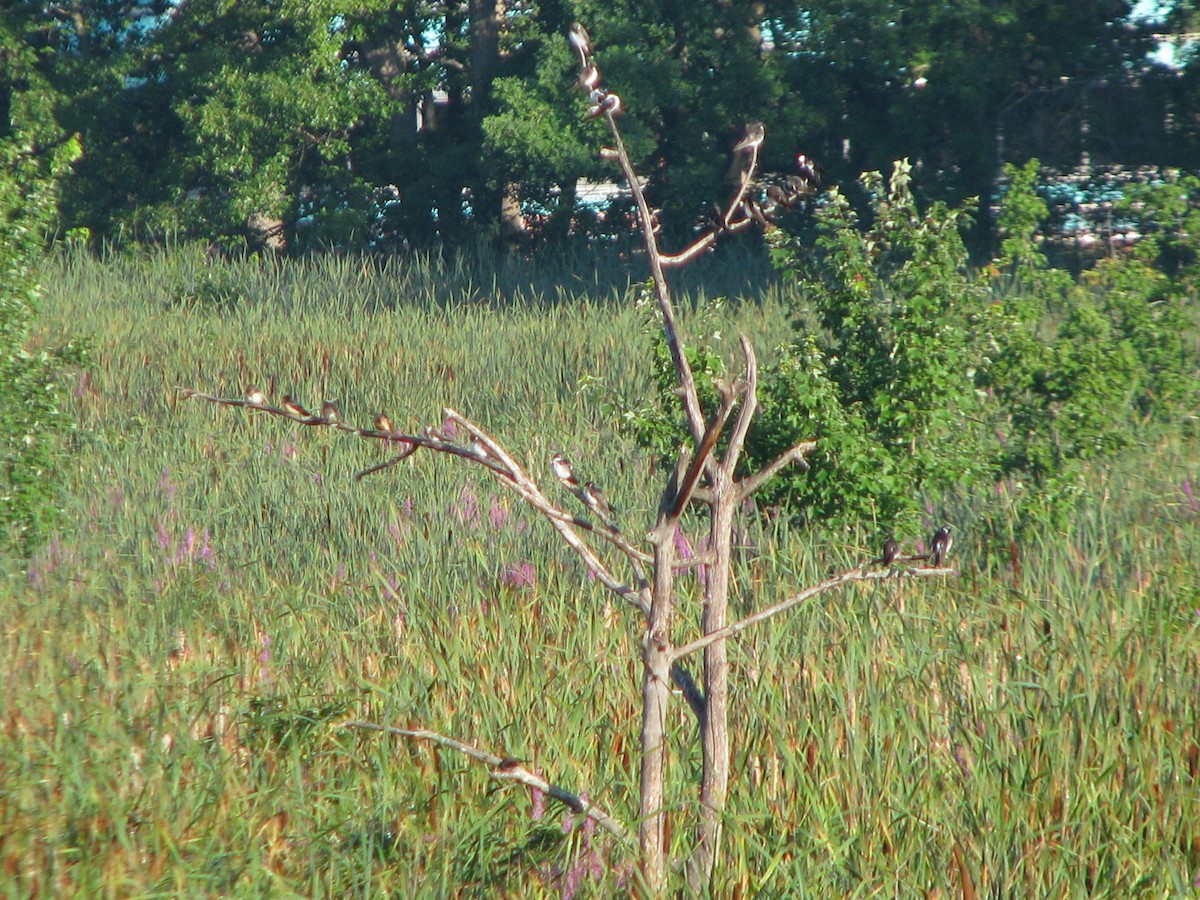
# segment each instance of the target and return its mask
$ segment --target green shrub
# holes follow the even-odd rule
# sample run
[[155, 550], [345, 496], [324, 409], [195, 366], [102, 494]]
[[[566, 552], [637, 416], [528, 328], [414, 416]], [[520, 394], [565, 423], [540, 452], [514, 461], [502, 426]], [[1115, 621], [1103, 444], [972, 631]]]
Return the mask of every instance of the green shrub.
[[[1007, 483], [1005, 516], [1042, 519], [1067, 511], [1086, 465], [1127, 448], [1147, 421], [1174, 424], [1197, 403], [1197, 364], [1186, 338], [1193, 322], [1171, 278], [1138, 256], [1103, 261], [1078, 282], [1050, 267], [1037, 239], [1047, 208], [1036, 192], [1037, 160], [1008, 170], [1009, 189], [1002, 203], [1000, 255], [979, 276], [972, 274], [960, 232], [971, 207], [952, 209], [939, 202], [920, 212], [909, 188], [909, 166], [899, 161], [887, 183], [878, 172], [860, 179], [869, 196], [869, 217], [864, 224], [846, 198], [833, 189], [817, 211], [814, 248], [772, 227], [767, 235], [776, 266], [795, 286], [794, 336], [759, 376], [762, 410], [748, 439], [750, 464], [761, 464], [802, 439], [818, 441], [807, 472], [792, 471], [776, 481], [767, 502], [784, 505], [804, 519], [842, 525], [872, 523], [881, 530], [912, 529], [928, 500], [964, 487], [979, 495], [979, 484]], [[662, 412], [672, 408], [666, 349], [657, 343], [658, 396], [650, 402], [625, 405], [622, 419], [644, 445], [660, 450], [678, 438], [683, 424]], [[687, 350], [701, 385], [724, 370], [719, 356], [702, 337]], [[701, 397], [712, 408], [716, 392]]]
[[70, 421], [61, 409], [56, 372], [73, 351], [32, 353], [26, 348], [38, 294], [35, 269], [54, 210], [56, 177], [78, 152], [76, 141], [66, 141], [49, 159], [37, 157], [16, 138], [0, 141], [0, 540], [28, 549], [44, 535], [56, 512], [56, 486], [53, 470], [62, 447], [61, 434]]

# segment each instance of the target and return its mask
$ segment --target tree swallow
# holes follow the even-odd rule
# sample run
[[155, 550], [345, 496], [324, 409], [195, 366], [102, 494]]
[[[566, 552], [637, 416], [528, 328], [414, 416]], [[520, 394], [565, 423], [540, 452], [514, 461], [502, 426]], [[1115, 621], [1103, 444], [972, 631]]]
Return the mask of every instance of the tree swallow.
[[933, 568], [941, 567], [951, 548], [953, 541], [951, 534], [951, 527], [947, 525], [940, 528], [933, 536], [931, 546], [930, 563]]
[[883, 551], [882, 556], [879, 561], [884, 567], [890, 566], [895, 560], [899, 552], [900, 547], [899, 543], [894, 536], [889, 536], [883, 546]]
[[734, 147], [732, 152], [750, 151], [761, 146], [765, 138], [765, 125], [758, 121], [747, 126], [745, 134], [741, 140]]
[[340, 412], [337, 403], [334, 401], [325, 400], [321, 409], [321, 418], [328, 424], [336, 424], [340, 419]]
[[247, 387], [245, 394], [245, 403], [250, 406], [262, 407], [266, 405], [266, 399], [263, 391], [255, 387]]
[[289, 394], [284, 396], [283, 401], [283, 409], [288, 413], [293, 416], [301, 418], [307, 418], [311, 417], [311, 413], [299, 403]]
[[593, 482], [589, 482], [583, 487], [582, 499], [587, 506], [605, 518], [610, 518], [615, 515], [613, 508], [598, 485]]
[[573, 48], [580, 57], [581, 62], [581, 66], [585, 66], [592, 54], [592, 47], [588, 33], [582, 24], [576, 22], [571, 25], [568, 35], [569, 41]]
[[555, 453], [552, 459], [552, 470], [554, 474], [562, 484], [570, 490], [577, 491], [580, 489], [580, 485], [573, 472], [570, 464], [563, 454], [559, 453]]

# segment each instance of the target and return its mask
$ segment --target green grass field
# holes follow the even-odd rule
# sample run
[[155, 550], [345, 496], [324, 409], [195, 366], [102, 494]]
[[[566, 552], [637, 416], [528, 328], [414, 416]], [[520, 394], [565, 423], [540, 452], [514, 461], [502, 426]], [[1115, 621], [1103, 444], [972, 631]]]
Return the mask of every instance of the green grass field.
[[[357, 483], [353, 473], [385, 457], [382, 445], [178, 397], [178, 386], [237, 397], [248, 383], [313, 404], [337, 397], [345, 417], [365, 425], [380, 408], [405, 430], [441, 422], [444, 405], [478, 420], [550, 484], [549, 455], [560, 448], [615, 501], [627, 533], [648, 529], [662, 475], [598, 413], [599, 395], [578, 390], [590, 376], [629, 396], [649, 390], [640, 324], [618, 270], [601, 266], [536, 273], [429, 263], [381, 266], [345, 259], [207, 267], [186, 247], [161, 257], [96, 260], [65, 254], [47, 268], [38, 342], [90, 338], [95, 365], [72, 381], [80, 449], [67, 473], [68, 517], [60, 534], [30, 561], [8, 560], [0, 596], [0, 894], [7, 896], [614, 896], [631, 887], [634, 852], [454, 753], [336, 725], [351, 718], [440, 731], [527, 764], [635, 826], [640, 663], [636, 616], [613, 603], [544, 525], [481, 473], [429, 453]], [[1200, 878], [1200, 504], [1200, 441], [1155, 438], [1096, 472], [1069, 529], [997, 545], [972, 532], [970, 501], [955, 507], [957, 579], [944, 583], [885, 582], [823, 597], [732, 645], [733, 780], [714, 897], [1193, 897]], [[854, 536], [820, 534], [748, 517], [734, 597], [740, 613], [760, 608], [875, 551]], [[674, 855], [688, 847], [700, 760], [694, 720], [677, 700], [668, 787]], [[786, 311], [771, 289], [763, 302], [729, 303], [720, 331], [728, 348], [743, 329], [765, 356], [785, 335]], [[757, 298], [762, 286], [741, 269], [705, 289]], [[700, 604], [684, 599], [680, 636], [695, 629]]]

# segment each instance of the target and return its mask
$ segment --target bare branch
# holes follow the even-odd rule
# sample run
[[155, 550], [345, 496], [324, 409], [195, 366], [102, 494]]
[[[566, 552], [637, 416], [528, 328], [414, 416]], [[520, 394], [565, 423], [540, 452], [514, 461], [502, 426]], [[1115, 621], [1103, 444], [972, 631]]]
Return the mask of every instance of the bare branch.
[[735, 153], [745, 152], [749, 154], [748, 162], [741, 168], [738, 187], [726, 208], [715, 217], [718, 225], [682, 251], [674, 255], [662, 254], [661, 261], [664, 268], [674, 268], [683, 266], [711, 248], [723, 233], [732, 233], [743, 230], [756, 224], [743, 210], [743, 202], [756, 174], [762, 142], [765, 134], [761, 123], [755, 123], [748, 128], [746, 135], [735, 149]]
[[500, 757], [439, 733], [422, 729], [405, 729], [362, 721], [346, 721], [337, 727], [368, 730], [430, 742], [459, 752], [488, 766], [490, 777], [502, 781], [514, 781], [543, 792], [569, 807], [572, 811], [590, 818], [624, 844], [633, 846], [632, 838], [622, 824], [579, 795], [551, 783], [531, 772], [518, 761], [507, 757]]
[[752, 345], [743, 333], [739, 339], [745, 362], [745, 385], [743, 391], [743, 402], [727, 447], [724, 464], [732, 474], [737, 462], [757, 408], [757, 361]]
[[356, 481], [360, 481], [367, 476], [394, 466], [413, 455], [417, 450], [419, 445], [412, 443], [408, 443], [403, 450], [395, 456], [388, 460], [367, 468], [356, 473], [354, 477]]
[[730, 223], [719, 230], [710, 231], [697, 240], [693, 244], [676, 254], [661, 254], [661, 262], [664, 268], [678, 268], [686, 265], [714, 246], [716, 242], [723, 233], [736, 233], [752, 226], [755, 222], [747, 217]]
[[751, 627], [785, 612], [817, 595], [851, 582], [884, 579], [894, 577], [931, 577], [957, 574], [953, 568], [937, 568], [866, 570], [859, 567], [831, 577], [778, 603], [675, 649], [672, 658], [676, 660], [746, 630]]
[[802, 471], [807, 470], [808, 465], [803, 457], [817, 446], [815, 441], [807, 441], [796, 444], [758, 472], [741, 480], [739, 484], [739, 502], [751, 496], [766, 482], [785, 467], [793, 463], [800, 463], [803, 467]]
[[694, 441], [698, 445], [702, 439], [704, 428], [704, 419], [692, 371], [683, 351], [669, 289], [663, 270], [652, 215], [620, 134], [613, 110], [606, 109], [604, 113], [616, 145], [618, 161], [636, 203], [660, 311], [663, 318], [664, 334], [680, 382], [686, 418]]
[[[483, 466], [502, 484], [514, 490], [531, 506], [543, 514], [571, 548], [577, 553], [605, 587], [646, 614], [649, 610], [645, 578], [639, 564], [653, 561], [651, 555], [634, 547], [621, 532], [605, 524], [599, 528], [591, 521], [565, 512], [551, 503], [516, 461], [484, 430], [453, 410], [443, 410], [450, 420], [463, 426], [479, 445], [466, 446], [447, 440], [438, 429], [427, 428], [421, 436], [352, 426], [337, 419], [336, 406], [328, 404], [329, 414], [319, 416], [268, 405], [258, 391], [249, 391], [246, 398], [221, 398], [181, 387], [181, 395], [186, 398], [194, 397], [219, 405], [247, 408], [311, 426], [325, 426], [364, 438], [382, 440], [409, 445], [396, 457], [355, 474], [356, 481], [370, 473], [390, 468], [420, 448], [457, 456]], [[640, 582], [637, 586], [627, 585], [615, 576], [593, 548], [584, 542], [575, 531], [576, 526], [608, 540], [629, 559]]]
[[670, 512], [671, 517], [678, 517], [690, 500], [702, 470], [708, 464], [713, 449], [732, 411], [734, 400], [732, 392], [723, 392], [722, 404], [710, 422], [696, 452], [691, 461], [675, 492]]

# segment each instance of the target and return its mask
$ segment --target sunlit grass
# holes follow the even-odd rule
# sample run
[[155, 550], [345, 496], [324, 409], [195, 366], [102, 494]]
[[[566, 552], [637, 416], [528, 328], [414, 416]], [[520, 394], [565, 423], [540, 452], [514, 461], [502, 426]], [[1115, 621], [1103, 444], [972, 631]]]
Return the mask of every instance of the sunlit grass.
[[[186, 247], [161, 259], [59, 259], [49, 270], [39, 340], [90, 337], [95, 365], [74, 384], [82, 445], [69, 476], [70, 520], [60, 536], [28, 563], [6, 560], [0, 663], [0, 893], [16, 895], [563, 895], [577, 881], [585, 895], [609, 896], [628, 887], [634, 856], [548, 806], [540, 819], [528, 790], [491, 783], [482, 769], [443, 750], [335, 727], [347, 717], [435, 729], [521, 759], [627, 821], [636, 805], [639, 651], [635, 616], [613, 603], [540, 522], [479, 474], [432, 455], [356, 483], [353, 473], [385, 456], [383, 446], [178, 398], [179, 385], [237, 396], [248, 383], [313, 404], [336, 397], [347, 417], [366, 424], [379, 408], [405, 429], [439, 422], [445, 405], [481, 421], [545, 479], [552, 448], [562, 449], [614, 499], [629, 534], [647, 528], [661, 472], [614, 432], [580, 385], [594, 375], [622, 393], [647, 390], [637, 315], [618, 271], [492, 269], [442, 259], [382, 267], [349, 259], [207, 267]], [[882, 583], [829, 596], [755, 632], [732, 648], [734, 767], [724, 853], [713, 896], [962, 896], [966, 879], [979, 897], [1187, 895], [1200, 869], [1200, 618], [1200, 508], [1190, 491], [1200, 472], [1194, 439], [1148, 444], [1100, 472], [1067, 530], [1026, 536], [1013, 548], [975, 540], [964, 504], [954, 556], [962, 575], [947, 584]], [[734, 601], [740, 611], [759, 608], [873, 551], [853, 536], [794, 533], [779, 523], [748, 521]], [[699, 763], [695, 724], [676, 702], [668, 798], [691, 811]], [[782, 332], [782, 305], [732, 305], [722, 335], [746, 329], [766, 356]], [[671, 816], [676, 854], [689, 844], [688, 816]], [[685, 599], [680, 634], [700, 613]]]

